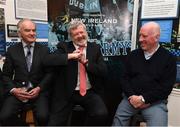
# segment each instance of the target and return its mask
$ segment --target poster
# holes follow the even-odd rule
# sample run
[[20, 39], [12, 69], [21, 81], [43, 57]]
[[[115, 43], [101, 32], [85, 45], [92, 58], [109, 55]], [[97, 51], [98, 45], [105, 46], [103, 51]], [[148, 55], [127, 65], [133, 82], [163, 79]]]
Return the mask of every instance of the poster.
[[27, 17], [34, 20], [45, 21], [47, 21], [47, 0], [15, 0], [15, 14], [16, 18], [27, 18]]
[[170, 18], [177, 17], [178, 15], [178, 0], [143, 0], [142, 3], [141, 17], [142, 19], [155, 18], [167, 18], [172, 17]]

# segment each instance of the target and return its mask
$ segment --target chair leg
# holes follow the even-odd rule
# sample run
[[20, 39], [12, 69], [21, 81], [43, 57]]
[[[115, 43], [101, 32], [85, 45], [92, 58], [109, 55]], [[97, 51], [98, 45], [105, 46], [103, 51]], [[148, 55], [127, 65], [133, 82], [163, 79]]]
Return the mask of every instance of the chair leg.
[[27, 124], [31, 127], [35, 127], [35, 122], [33, 112], [32, 110], [28, 110], [26, 113], [26, 119], [25, 119]]

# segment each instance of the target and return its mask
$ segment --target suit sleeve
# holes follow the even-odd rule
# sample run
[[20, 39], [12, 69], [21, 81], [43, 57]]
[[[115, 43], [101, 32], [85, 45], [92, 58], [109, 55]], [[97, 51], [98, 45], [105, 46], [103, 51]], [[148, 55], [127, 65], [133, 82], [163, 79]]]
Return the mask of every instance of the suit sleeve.
[[59, 43], [57, 47], [58, 49], [54, 52], [49, 54], [44, 58], [43, 62], [45, 66], [55, 66], [66, 65], [68, 60], [68, 54], [63, 51], [65, 50], [63, 44]]
[[88, 72], [96, 76], [105, 77], [107, 76], [107, 68], [106, 63], [105, 63], [102, 55], [100, 50], [100, 46], [96, 44], [94, 44], [93, 49], [94, 47], [93, 52], [93, 54], [91, 50], [92, 55], [89, 59], [88, 57], [87, 73]]
[[14, 72], [13, 62], [10, 51], [8, 50], [6, 54], [6, 57], [5, 62], [3, 66], [3, 80], [5, 84], [5, 91], [7, 92], [11, 90], [13, 87], [14, 89], [14, 85], [12, 80]]

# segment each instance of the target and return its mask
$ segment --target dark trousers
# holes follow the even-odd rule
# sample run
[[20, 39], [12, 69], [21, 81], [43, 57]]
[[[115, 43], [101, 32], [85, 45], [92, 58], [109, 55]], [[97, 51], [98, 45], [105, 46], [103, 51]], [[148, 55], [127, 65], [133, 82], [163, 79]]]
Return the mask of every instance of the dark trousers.
[[[0, 121], [1, 121], [3, 125], [14, 126], [12, 125], [17, 125], [17, 123], [10, 122], [13, 121], [17, 121], [13, 119], [17, 119], [17, 115], [19, 111], [19, 109], [23, 109], [21, 108], [26, 104], [18, 100], [15, 96], [9, 95], [4, 101], [2, 108], [0, 112]], [[47, 96], [44, 96], [40, 94], [38, 98], [34, 100], [29, 102], [29, 104], [31, 104], [33, 108], [33, 111], [35, 115], [36, 120], [38, 125], [47, 125], [48, 117], [48, 100]]]
[[88, 90], [85, 96], [81, 96], [79, 93], [79, 91], [75, 91], [69, 101], [62, 101], [54, 100], [52, 107], [52, 111], [50, 115], [50, 119], [48, 125], [53, 126], [63, 126], [67, 125], [67, 120], [71, 112], [74, 105], [76, 104], [80, 105], [84, 108], [86, 113], [86, 117], [84, 121], [82, 121], [85, 126], [90, 126], [97, 125], [95, 126], [102, 125], [106, 125], [106, 119], [108, 115], [108, 112], [106, 107], [101, 97], [92, 90]]

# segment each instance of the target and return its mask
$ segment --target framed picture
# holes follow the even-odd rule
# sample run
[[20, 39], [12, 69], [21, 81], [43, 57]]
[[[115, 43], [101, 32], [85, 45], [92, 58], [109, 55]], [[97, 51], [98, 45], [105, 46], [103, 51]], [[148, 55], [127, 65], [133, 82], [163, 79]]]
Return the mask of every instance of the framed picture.
[[8, 37], [18, 37], [17, 25], [7, 24], [7, 29]]

